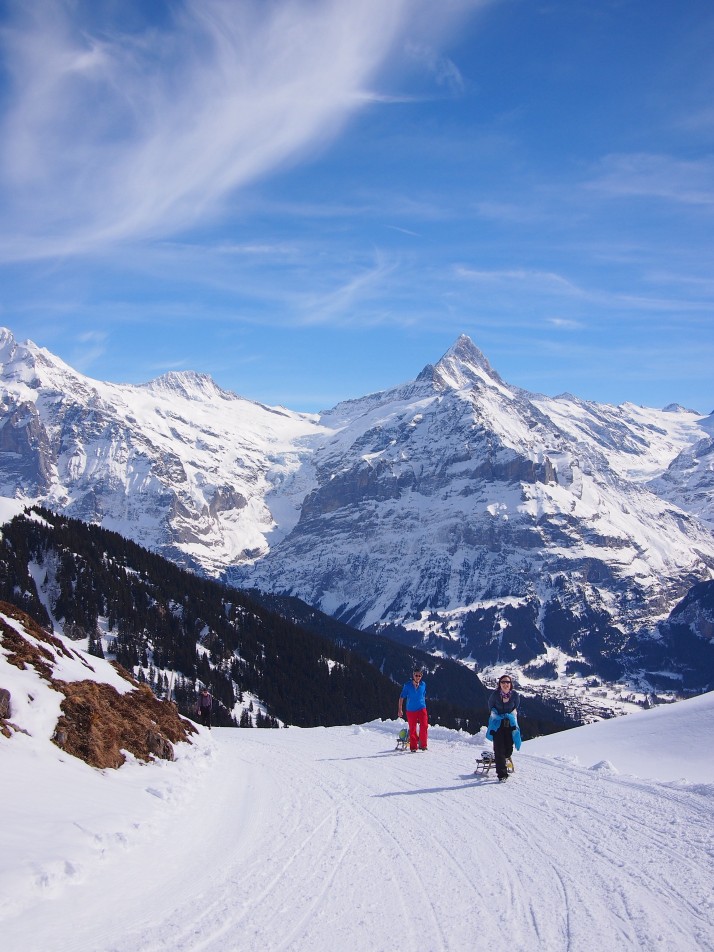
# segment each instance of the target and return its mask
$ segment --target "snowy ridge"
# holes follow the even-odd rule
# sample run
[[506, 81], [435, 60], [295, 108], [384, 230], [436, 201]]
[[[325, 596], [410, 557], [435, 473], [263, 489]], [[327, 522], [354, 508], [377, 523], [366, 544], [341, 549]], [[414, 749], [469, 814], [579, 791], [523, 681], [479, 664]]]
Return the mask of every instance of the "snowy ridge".
[[[20, 346], [6, 330], [2, 339], [4, 465], [0, 470], [3, 494], [41, 502], [65, 514], [98, 523], [182, 563], [217, 574], [227, 564], [268, 551], [267, 537], [277, 526], [264, 498], [275, 485], [291, 486], [308, 450], [301, 442], [321, 430], [314, 416], [263, 406], [222, 390], [206, 375], [173, 372], [142, 386], [107, 384], [88, 380], [30, 342]], [[310, 480], [309, 471], [296, 480], [303, 495]]]
[[514, 757], [516, 772], [505, 785], [472, 773], [485, 738], [432, 727], [427, 754], [396, 753], [394, 749], [399, 722], [381, 721], [354, 727], [276, 730], [201, 729], [193, 744], [177, 744], [175, 762], [127, 763], [118, 770], [95, 770], [60, 751], [49, 742], [54, 699], [35, 675], [9, 666], [0, 651], [0, 684], [10, 678], [14, 696], [32, 695], [34, 708], [18, 706], [18, 726], [29, 732], [0, 738], [0, 789], [4, 821], [0, 835], [0, 924], [4, 947], [17, 952], [218, 952], [332, 952], [336, 949], [388, 950], [398, 935], [404, 947], [456, 952], [500, 942], [502, 922], [508, 920], [509, 948], [519, 952], [541, 947], [552, 952], [600, 952], [604, 949], [710, 949], [714, 927], [711, 886], [714, 871], [714, 766], [708, 752], [714, 739], [714, 695], [527, 742]]
[[[140, 387], [90, 381], [32, 343], [18, 344], [6, 330], [0, 336], [0, 494], [44, 503], [59, 512], [110, 528], [175, 561], [234, 583], [291, 594], [359, 628], [398, 626], [415, 645], [481, 666], [542, 664], [554, 648], [582, 672], [617, 679], [626, 669], [611, 659], [634, 655], [633, 639], [656, 637], [655, 629], [692, 586], [714, 574], [712, 419], [676, 406], [665, 410], [592, 404], [569, 395], [553, 398], [528, 393], [503, 381], [471, 340], [462, 335], [441, 359], [401, 386], [339, 404], [319, 416], [266, 407], [222, 390], [205, 374], [171, 373]], [[674, 664], [674, 688], [705, 691], [709, 682]], [[642, 691], [660, 688], [646, 671]]]

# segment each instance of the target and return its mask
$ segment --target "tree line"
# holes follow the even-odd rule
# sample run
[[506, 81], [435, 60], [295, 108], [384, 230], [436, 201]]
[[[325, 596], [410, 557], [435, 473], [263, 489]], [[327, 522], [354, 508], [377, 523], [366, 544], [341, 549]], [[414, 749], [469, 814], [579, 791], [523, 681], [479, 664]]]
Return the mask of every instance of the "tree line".
[[[0, 544], [0, 597], [19, 606], [48, 628], [56, 624], [71, 638], [87, 638], [90, 652], [103, 654], [105, 645], [113, 658], [148, 684], [159, 697], [171, 697], [184, 715], [193, 716], [197, 692], [205, 683], [214, 695], [215, 723], [238, 726], [275, 727], [280, 722], [304, 727], [359, 723], [394, 715], [399, 686], [361, 655], [270, 609], [249, 594], [185, 570], [118, 534], [36, 506], [30, 515], [17, 517], [4, 527]], [[431, 711], [442, 725], [478, 730], [485, 719], [480, 711], [435, 700]], [[262, 702], [243, 709], [237, 722], [233, 713], [245, 693]], [[409, 653], [404, 649], [401, 677], [406, 680], [411, 664]]]

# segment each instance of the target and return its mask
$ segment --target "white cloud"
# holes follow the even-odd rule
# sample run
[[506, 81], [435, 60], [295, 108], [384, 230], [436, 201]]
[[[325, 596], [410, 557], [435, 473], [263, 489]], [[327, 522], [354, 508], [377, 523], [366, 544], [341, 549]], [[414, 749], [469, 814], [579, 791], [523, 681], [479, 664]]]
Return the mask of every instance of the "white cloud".
[[609, 155], [603, 159], [599, 173], [588, 183], [588, 187], [614, 197], [654, 197], [688, 205], [714, 206], [714, 161], [709, 157], [696, 160], [679, 159], [665, 154], [633, 153]]
[[434, 77], [438, 85], [444, 87], [453, 94], [461, 94], [465, 87], [463, 76], [454, 62], [428, 45], [414, 44], [409, 44], [407, 50], [412, 57], [422, 63]]
[[546, 323], [556, 328], [564, 330], [579, 330], [583, 328], [583, 323], [578, 321], [567, 318], [555, 317], [551, 317], [546, 320]]
[[71, 361], [72, 366], [82, 372], [88, 372], [94, 363], [106, 354], [107, 350], [108, 334], [102, 331], [88, 331], [77, 335]]
[[[377, 254], [375, 263], [370, 267], [348, 277], [336, 287], [320, 295], [307, 294], [301, 304], [305, 317], [302, 323], [307, 326], [337, 321], [343, 325], [350, 323], [354, 318], [354, 311], [361, 313], [360, 322], [364, 323], [363, 309], [356, 306], [375, 297], [387, 279], [395, 270], [396, 264], [383, 259], [381, 255]], [[372, 315], [371, 322], [379, 323], [381, 318], [377, 315]]]
[[[39, 0], [26, 8], [0, 36], [11, 85], [9, 107], [0, 120], [0, 208], [8, 232], [0, 241], [5, 257], [85, 251], [120, 240], [168, 235], [220, 213], [229, 194], [321, 147], [337, 134], [356, 109], [380, 98], [372, 88], [381, 67], [402, 47], [405, 35], [430, 23], [436, 32], [478, 0], [435, 5], [424, 0], [361, 0], [356, 4], [332, 0], [185, 0], [168, 25], [145, 24], [141, 31], [91, 30], [81, 15], [81, 3]], [[444, 81], [454, 83], [456, 73], [442, 68]]]
[[457, 266], [455, 272], [458, 276], [479, 285], [494, 286], [517, 286], [569, 294], [579, 296], [583, 294], [582, 290], [566, 278], [556, 273], [529, 269], [506, 269], [484, 270], [461, 266]]

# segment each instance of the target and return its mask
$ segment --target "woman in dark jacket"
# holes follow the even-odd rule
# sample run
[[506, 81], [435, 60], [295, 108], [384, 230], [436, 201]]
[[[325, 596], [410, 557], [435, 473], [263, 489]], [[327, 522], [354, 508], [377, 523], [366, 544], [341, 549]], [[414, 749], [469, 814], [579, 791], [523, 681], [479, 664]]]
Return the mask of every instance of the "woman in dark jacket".
[[204, 686], [199, 695], [197, 711], [203, 725], [211, 729], [212, 696], [209, 691], [207, 686]]
[[508, 778], [507, 760], [512, 756], [514, 743], [513, 732], [517, 727], [517, 713], [520, 702], [520, 696], [517, 691], [513, 689], [513, 683], [510, 675], [504, 674], [499, 679], [497, 688], [492, 693], [489, 699], [490, 720], [487, 737], [493, 740], [494, 754], [498, 779], [502, 781]]

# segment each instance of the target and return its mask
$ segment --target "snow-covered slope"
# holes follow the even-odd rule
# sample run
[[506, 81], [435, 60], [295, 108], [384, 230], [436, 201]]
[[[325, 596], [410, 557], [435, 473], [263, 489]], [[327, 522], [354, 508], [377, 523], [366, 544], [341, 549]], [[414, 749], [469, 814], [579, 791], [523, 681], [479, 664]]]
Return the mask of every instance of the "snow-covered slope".
[[701, 421], [701, 427], [707, 434], [693, 445], [683, 449], [672, 462], [664, 473], [650, 482], [649, 488], [665, 499], [669, 500], [684, 510], [698, 515], [710, 528], [714, 528], [714, 508], [712, 504], [712, 485], [714, 485], [714, 414]]
[[714, 761], [712, 754], [714, 735], [714, 694], [708, 694], [629, 716], [608, 720], [528, 741], [523, 748], [528, 753], [584, 767], [668, 782], [682, 781], [709, 784], [714, 780]]
[[[505, 785], [472, 774], [483, 739], [433, 727], [427, 754], [395, 753], [396, 721], [327, 729], [201, 731], [192, 745], [177, 744], [175, 762], [128, 763], [116, 771], [97, 771], [61, 752], [49, 742], [48, 695], [28, 672], [13, 672], [15, 691], [33, 694], [32, 703], [18, 707], [19, 725], [31, 733], [0, 737], [2, 824], [0, 828], [0, 930], [3, 948], [17, 952], [331, 952], [343, 949], [382, 952], [396, 947], [452, 952], [500, 946], [505, 928], [512, 952], [601, 952], [605, 950], [711, 950], [714, 931], [711, 885], [714, 875], [714, 761], [707, 754], [714, 740], [714, 700], [711, 696], [526, 743], [515, 756], [516, 772]], [[8, 668], [0, 651], [0, 684]]]

